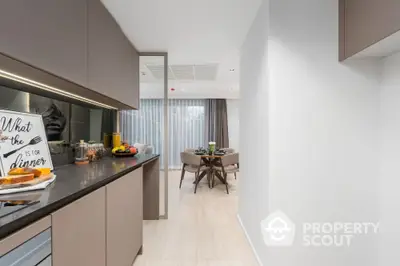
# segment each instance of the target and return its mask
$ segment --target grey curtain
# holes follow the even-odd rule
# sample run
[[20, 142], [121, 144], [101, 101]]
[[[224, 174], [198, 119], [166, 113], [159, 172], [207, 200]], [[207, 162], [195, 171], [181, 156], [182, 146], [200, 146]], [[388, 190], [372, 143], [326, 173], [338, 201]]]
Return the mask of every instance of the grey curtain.
[[228, 148], [229, 146], [228, 124], [227, 111], [227, 105], [225, 99], [209, 99], [206, 103], [206, 136], [207, 136], [205, 145], [207, 146], [209, 141], [215, 141], [217, 147], [224, 148]]

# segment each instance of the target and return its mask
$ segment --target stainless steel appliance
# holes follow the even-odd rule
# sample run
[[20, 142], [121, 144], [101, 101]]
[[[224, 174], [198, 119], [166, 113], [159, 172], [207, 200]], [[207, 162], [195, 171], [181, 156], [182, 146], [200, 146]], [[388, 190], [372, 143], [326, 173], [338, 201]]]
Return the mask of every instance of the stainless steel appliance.
[[50, 228], [32, 238], [8, 253], [0, 257], [0, 266], [51, 266], [51, 228]]

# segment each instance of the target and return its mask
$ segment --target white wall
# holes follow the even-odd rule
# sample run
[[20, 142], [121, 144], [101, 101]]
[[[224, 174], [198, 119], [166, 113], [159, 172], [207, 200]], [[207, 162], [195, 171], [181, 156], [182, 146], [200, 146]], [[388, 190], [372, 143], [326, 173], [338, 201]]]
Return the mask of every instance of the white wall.
[[269, 6], [268, 1], [264, 1], [241, 49], [240, 74], [240, 156], [240, 162], [241, 174], [239, 180], [238, 192], [239, 202], [239, 217], [249, 238], [261, 258], [264, 248], [263, 241], [261, 235], [259, 223], [268, 214], [268, 181], [269, 175], [268, 168], [269, 164], [268, 155], [268, 142], [269, 138], [268, 125], [268, 72], [267, 68], [268, 58], [268, 20]]
[[239, 146], [239, 127], [240, 129], [239, 122], [239, 108], [240, 100], [228, 99], [226, 100], [227, 104], [228, 128], [229, 136], [229, 147], [235, 149], [238, 153], [240, 149]]
[[[306, 248], [301, 246], [299, 238], [291, 248], [268, 248], [261, 242], [260, 221], [268, 211], [282, 210], [300, 227], [303, 222], [348, 221], [379, 221], [378, 174], [379, 167], [378, 156], [379, 73], [376, 63], [363, 61], [345, 65], [338, 63], [338, 0], [269, 0], [269, 6], [260, 11], [243, 47], [241, 65], [242, 74], [241, 89], [242, 104], [241, 113], [241, 151], [243, 155], [244, 146], [256, 147], [253, 152], [246, 151], [247, 158], [240, 163], [242, 169], [239, 199], [239, 214], [263, 265], [285, 266], [378, 265], [377, 236], [356, 238], [349, 248]], [[262, 167], [253, 165], [261, 158]], [[261, 133], [254, 133], [254, 128], [262, 128]], [[264, 36], [269, 30], [268, 44]]]
[[380, 251], [381, 259], [379, 265], [390, 265], [400, 260], [399, 245], [400, 247], [400, 214], [399, 209], [400, 195], [399, 191], [400, 183], [400, 169], [399, 165], [400, 151], [400, 53], [389, 57], [383, 60], [383, 65], [381, 91], [381, 135], [381, 141], [382, 145], [381, 152], [381, 170], [380, 177], [381, 199], [381, 240]]

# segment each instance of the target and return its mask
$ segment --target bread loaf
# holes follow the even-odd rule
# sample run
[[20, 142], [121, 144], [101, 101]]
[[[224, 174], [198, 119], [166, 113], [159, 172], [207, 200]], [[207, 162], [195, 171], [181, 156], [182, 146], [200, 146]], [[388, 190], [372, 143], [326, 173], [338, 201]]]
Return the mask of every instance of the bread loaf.
[[21, 175], [30, 174], [34, 174], [34, 177], [38, 177], [42, 174], [40, 170], [32, 168], [12, 168], [8, 173], [8, 175]]
[[13, 175], [2, 177], [0, 179], [0, 185], [4, 185], [17, 184], [33, 180], [34, 179], [34, 175], [32, 172], [31, 174]]

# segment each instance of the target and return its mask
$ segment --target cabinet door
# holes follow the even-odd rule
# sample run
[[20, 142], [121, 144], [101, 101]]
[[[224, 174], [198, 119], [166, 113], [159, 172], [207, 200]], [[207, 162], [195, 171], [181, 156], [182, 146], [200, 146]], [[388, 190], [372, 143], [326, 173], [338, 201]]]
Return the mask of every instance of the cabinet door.
[[88, 78], [89, 88], [103, 94], [115, 99], [130, 106], [137, 108], [139, 84], [139, 58], [137, 53], [122, 31], [117, 23], [108, 11], [99, 0], [88, 0]]
[[142, 167], [113, 182], [106, 187], [107, 201], [107, 265], [131, 266], [136, 256], [142, 245], [142, 225], [143, 221], [142, 196], [142, 182], [143, 176]]
[[106, 249], [106, 244], [105, 233], [106, 227], [105, 223], [106, 219], [105, 208], [105, 188], [103, 187], [72, 203], [52, 214], [52, 236], [53, 250], [52, 254], [53, 264], [57, 266], [69, 266], [73, 265], [80, 266], [91, 265], [102, 266], [106, 265], [105, 253]]
[[341, 60], [343, 60], [354, 55], [372, 45], [399, 31], [400, 27], [400, 18], [399, 13], [400, 5], [400, 1], [386, 0], [340, 0], [339, 3], [340, 34], [341, 54]]
[[131, 79], [132, 87], [132, 94], [131, 103], [130, 105], [138, 109], [140, 108], [140, 61], [140, 57], [136, 50], [133, 48], [131, 48], [133, 56], [132, 59], [132, 75]]
[[0, 48], [0, 52], [14, 58], [38, 68], [42, 69], [76, 83], [85, 86], [87, 85], [87, 58], [86, 54], [87, 46], [86, 38], [87, 32], [86, 17], [87, 19], [86, 1], [78, 0], [37, 0], [33, 1], [29, 0], [13, 0], [11, 1], [2, 1], [0, 11]]

